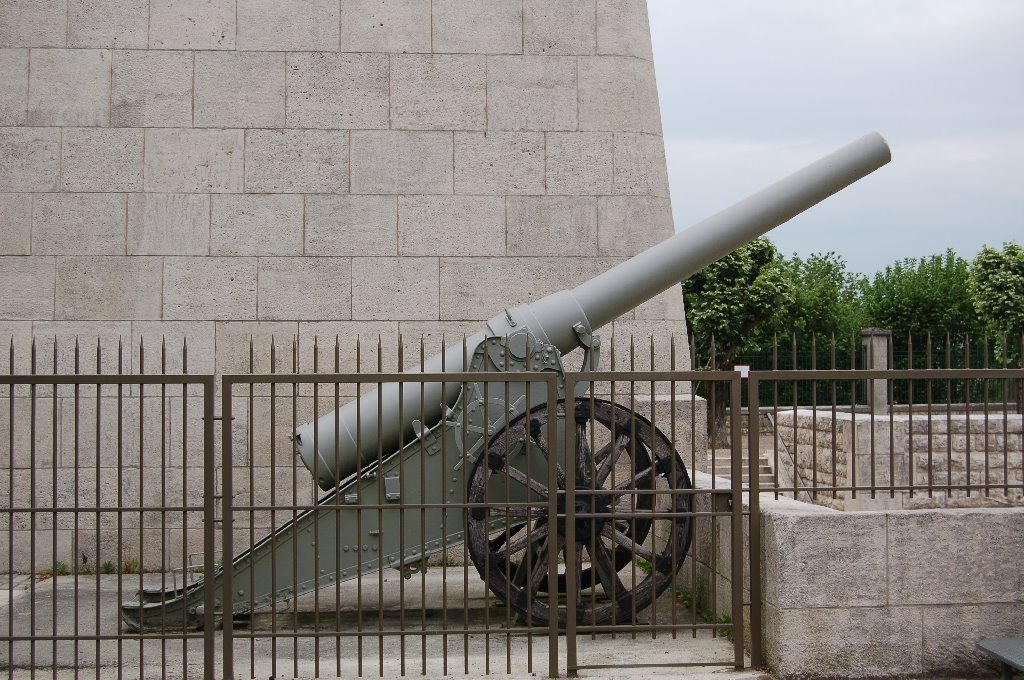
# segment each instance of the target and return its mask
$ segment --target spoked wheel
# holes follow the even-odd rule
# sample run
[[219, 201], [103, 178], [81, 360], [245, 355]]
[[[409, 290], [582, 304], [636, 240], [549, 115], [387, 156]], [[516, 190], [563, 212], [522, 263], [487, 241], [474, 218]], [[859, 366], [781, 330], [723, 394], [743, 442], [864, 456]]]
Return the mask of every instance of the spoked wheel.
[[[688, 551], [692, 535], [691, 496], [672, 492], [692, 488], [686, 469], [669, 440], [646, 419], [621, 406], [608, 401], [584, 398], [575, 401], [572, 414], [575, 431], [575, 466], [569, 475], [563, 466], [567, 456], [548, 440], [548, 405], [543, 405], [511, 422], [505, 430], [493, 436], [486, 451], [476, 459], [469, 478], [467, 501], [487, 507], [470, 509], [467, 524], [467, 542], [472, 560], [490, 589], [515, 610], [539, 624], [546, 624], [555, 615], [562, 626], [569, 616], [562, 600], [553, 614], [547, 593], [556, 585], [547, 572], [550, 553], [555, 550], [561, 562], [557, 579], [558, 593], [566, 593], [568, 564], [575, 571], [575, 621], [596, 626], [631, 621], [668, 586]], [[551, 518], [547, 466], [554, 456], [557, 516]], [[669, 529], [659, 541], [648, 541], [656, 515], [665, 519]], [[570, 483], [575, 491], [571, 522], [566, 520], [566, 490]], [[558, 425], [565, 425], [566, 403], [557, 404]], [[575, 539], [575, 552], [570, 556], [567, 543], [568, 531]]]

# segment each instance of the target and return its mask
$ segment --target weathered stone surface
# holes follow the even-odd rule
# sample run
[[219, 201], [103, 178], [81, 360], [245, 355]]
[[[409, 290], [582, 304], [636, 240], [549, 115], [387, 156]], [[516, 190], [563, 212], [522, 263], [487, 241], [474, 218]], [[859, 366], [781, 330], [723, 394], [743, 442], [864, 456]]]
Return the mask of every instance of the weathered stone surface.
[[55, 318], [62, 319], [156, 319], [161, 317], [161, 262], [159, 258], [119, 257], [106, 256], [102, 257], [71, 257], [58, 259], [56, 275], [56, 301]]
[[579, 129], [584, 130], [626, 132], [644, 132], [661, 135], [660, 112], [653, 66], [650, 62], [628, 57], [584, 57], [579, 59]]
[[598, 216], [597, 199], [593, 197], [547, 196], [508, 197], [508, 254], [514, 256], [530, 255], [535, 256], [593, 256], [597, 254]]
[[347, 131], [309, 130], [248, 130], [245, 137], [245, 188], [247, 192], [264, 193], [348, 193], [348, 135]]
[[68, 0], [67, 13], [68, 37], [68, 47], [93, 47], [145, 49], [148, 42], [149, 4], [148, 0]]
[[437, 194], [452, 193], [453, 181], [452, 152], [453, 139], [451, 132], [375, 131], [353, 131], [351, 137], [351, 189], [353, 193], [388, 194]]
[[[120, 372], [131, 373], [131, 352], [119, 352], [119, 345], [128, 342], [131, 332], [131, 322], [106, 320], [99, 321], [82, 320], [37, 321], [33, 326], [39, 356], [48, 356], [53, 366], [52, 357], [56, 356], [57, 374], [75, 373], [75, 347], [77, 341], [80, 367], [87, 366], [94, 372], [110, 374]], [[102, 388], [102, 394], [116, 396], [117, 386], [109, 385]], [[74, 395], [73, 388], [65, 385], [62, 391], [66, 396]]]
[[432, 5], [433, 35], [433, 48], [436, 53], [452, 53], [516, 54], [522, 52], [523, 23], [522, 4], [519, 0], [496, 0], [486, 3], [480, 3], [473, 0], [433, 0]]
[[34, 198], [32, 248], [34, 254], [63, 255], [125, 255], [126, 199], [125, 194], [89, 193], [61, 193], [57, 194], [39, 194]]
[[653, 59], [650, 28], [646, 0], [597, 0], [597, 50], [599, 54], [624, 55], [638, 57], [649, 61]]
[[401, 196], [398, 200], [398, 242], [400, 255], [500, 255], [505, 253], [505, 200], [501, 197], [457, 196]]
[[64, 47], [67, 39], [67, 22], [60, 19], [66, 15], [66, 0], [36, 0], [32, 2], [26, 2], [22, 0], [1, 0], [0, 5], [0, 47]]
[[487, 133], [467, 132], [455, 132], [455, 192], [467, 194], [541, 194], [544, 190], [544, 137], [542, 133], [532, 132], [491, 132]]
[[466, 320], [490, 318], [498, 310], [511, 305], [532, 302], [553, 292], [575, 286], [606, 270], [619, 261], [573, 257], [516, 257], [488, 258], [484, 257], [464, 258], [453, 257], [441, 259], [440, 276], [440, 287], [444, 292], [441, 302], [441, 320]]
[[595, 132], [551, 132], [546, 135], [546, 184], [548, 193], [569, 195], [610, 194], [612, 190], [613, 162], [611, 133]]
[[431, 0], [351, 0], [341, 4], [341, 23], [340, 49], [344, 52], [431, 52]]
[[315, 52], [289, 54], [287, 60], [287, 127], [306, 128], [356, 129], [384, 129], [388, 127], [389, 96], [388, 91], [388, 56], [383, 54], [344, 54]]
[[439, 292], [436, 283], [438, 279], [438, 259], [429, 257], [415, 258], [385, 258], [368, 257], [352, 259], [352, 318], [356, 320], [385, 320], [438, 319]]
[[[222, 321], [216, 323], [216, 362], [218, 373], [258, 373], [293, 371], [291, 343], [295, 340], [299, 325], [294, 322], [244, 322]], [[270, 360], [272, 339], [275, 346], [275, 364], [272, 368]], [[250, 356], [250, 341], [252, 345], [252, 353]]]
[[194, 122], [196, 127], [281, 127], [285, 119], [285, 56], [279, 53], [259, 52], [200, 52], [195, 55], [195, 97]]
[[1022, 513], [1021, 509], [965, 509], [889, 513], [888, 531], [889, 543], [889, 597], [892, 604], [925, 604], [1011, 602], [1020, 601], [1024, 588], [1020, 564], [1024, 563], [1024, 534], [1020, 530]]
[[65, 191], [115, 192], [124, 191], [141, 191], [142, 183], [144, 131], [140, 129], [120, 128], [65, 128], [63, 132], [62, 157], [62, 186]]
[[523, 6], [524, 40], [524, 51], [529, 54], [578, 55], [590, 55], [595, 53], [596, 43], [596, 13], [594, 0], [564, 0], [554, 3], [543, 0], [524, 0]]
[[167, 257], [164, 262], [163, 282], [164, 288], [163, 319], [191, 320], [254, 319], [256, 314], [256, 295], [257, 271], [256, 258], [228, 257]]
[[243, 195], [213, 196], [211, 208], [210, 250], [212, 255], [298, 255], [302, 253], [303, 243], [303, 198], [296, 195]]
[[923, 671], [926, 675], [945, 677], [976, 675], [993, 676], [995, 663], [992, 658], [978, 650], [976, 645], [979, 640], [989, 637], [1019, 636], [1024, 627], [1024, 602], [980, 605], [938, 605], [927, 609], [923, 619]]
[[0, 298], [0, 319], [52, 319], [54, 310], [55, 268], [54, 258], [34, 256], [32, 257], [5, 257], [0, 262], [0, 289], [7, 291]]
[[635, 307], [632, 313], [634, 320], [664, 320], [685, 321], [685, 314], [681, 292], [676, 286], [656, 296], [650, 300]]
[[25, 125], [27, 118], [28, 96], [28, 73], [29, 53], [28, 49], [0, 49], [0, 126], [14, 126]]
[[109, 121], [110, 75], [110, 50], [59, 49], [34, 51], [29, 77], [29, 98], [28, 119], [30, 124], [39, 126], [76, 125], [86, 126], [107, 125]]
[[210, 197], [206, 195], [172, 194], [131, 194], [128, 199], [127, 252], [131, 255], [204, 255], [209, 253], [210, 243]]
[[633, 133], [615, 134], [613, 145], [613, 193], [621, 195], [645, 195], [663, 197], [668, 197], [668, 182], [663, 139], [659, 136]]
[[[156, 374], [162, 372], [162, 366], [166, 366], [166, 372], [172, 374], [188, 373], [201, 375], [215, 373], [215, 325], [213, 321], [133, 321], [131, 325], [132, 371], [136, 373]], [[187, 342], [187, 367], [183, 362], [183, 350]], [[139, 352], [140, 342], [143, 346], [144, 354], [140, 359]], [[162, 343], [166, 348], [164, 357], [161, 351]]]
[[342, 257], [278, 257], [274, 258], [260, 258], [258, 272], [258, 319], [263, 320], [294, 320], [351, 319], [351, 259]]
[[487, 123], [487, 70], [486, 57], [470, 55], [396, 55], [391, 58], [391, 128], [447, 130], [484, 130]]
[[60, 130], [52, 128], [0, 128], [0, 191], [58, 191], [60, 155]]
[[494, 130], [536, 130], [540, 131], [575, 130], [577, 126], [577, 90], [576, 59], [571, 57], [521, 56], [496, 56], [488, 58], [487, 71], [488, 109], [488, 128]]
[[669, 199], [648, 197], [602, 196], [598, 198], [598, 237], [599, 251], [600, 255], [630, 256], [657, 244], [673, 235], [673, 219]]
[[236, 0], [150, 0], [151, 25], [150, 47], [160, 49], [235, 49], [236, 21]]
[[32, 195], [20, 193], [0, 193], [0, 241], [0, 255], [27, 255], [31, 252], [32, 210]]
[[913, 675], [922, 673], [922, 610], [917, 607], [884, 607], [781, 610], [770, 604], [765, 606], [765, 654], [769, 666], [781, 677], [860, 678], [895, 675]]
[[[339, 372], [356, 372], [369, 373], [378, 372], [378, 365], [385, 371], [397, 371], [397, 336], [399, 323], [394, 321], [316, 321], [318, 322], [299, 322], [300, 354], [307, 367], [313, 364], [313, 345], [316, 340], [316, 361], [319, 371], [335, 371], [335, 342], [338, 348], [337, 357]], [[342, 394], [352, 395], [356, 393], [355, 384], [342, 384]]]
[[831, 513], [827, 514], [802, 514], [767, 512], [762, 515], [764, 551], [768, 558], [764, 565], [764, 593], [766, 601], [781, 608], [884, 606], [887, 602], [886, 582], [887, 568], [886, 519], [883, 513], [862, 514]]
[[318, 196], [314, 195], [306, 197], [305, 253], [311, 255], [338, 255], [345, 256], [368, 255], [397, 255], [397, 196]]
[[111, 92], [111, 125], [126, 127], [188, 127], [192, 125], [192, 115], [193, 55], [186, 52], [164, 51], [129, 51], [113, 52]]
[[239, 50], [337, 50], [339, 45], [339, 3], [333, 0], [311, 0], [300, 3], [284, 3], [277, 0], [237, 0], [238, 46]]
[[156, 129], [146, 131], [145, 190], [153, 192], [241, 192], [243, 181], [243, 133], [239, 130], [202, 130]]

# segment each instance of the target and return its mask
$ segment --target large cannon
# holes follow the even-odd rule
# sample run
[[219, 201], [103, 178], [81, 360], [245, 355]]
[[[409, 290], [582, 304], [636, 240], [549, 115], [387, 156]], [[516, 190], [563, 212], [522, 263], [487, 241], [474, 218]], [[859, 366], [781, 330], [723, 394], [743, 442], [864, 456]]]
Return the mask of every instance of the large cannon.
[[[438, 382], [436, 376], [445, 372], [502, 373], [545, 372], [564, 376], [563, 355], [582, 348], [587, 368], [598, 365], [600, 342], [595, 330], [887, 163], [891, 153], [881, 136], [873, 132], [581, 285], [499, 313], [480, 332], [423, 363], [420, 371], [436, 377], [416, 384], [389, 383], [302, 427], [293, 434], [296, 451], [326, 494], [311, 508], [232, 559], [233, 613], [242, 613], [389, 567], [410, 572], [423, 567], [428, 556], [464, 542], [479, 573], [498, 596], [533, 622], [577, 620], [595, 624], [629, 621], [667, 587], [689, 549], [692, 530], [690, 479], [672, 441], [647, 419], [614, 402], [582, 394], [564, 395], [564, 381], [557, 380], [557, 403], [551, 408], [548, 391], [520, 377], [498, 384], [486, 380]], [[219, 568], [208, 579], [170, 590], [146, 590], [122, 606], [122, 620], [135, 630], [167, 625], [200, 626], [205, 588], [214, 586], [219, 607], [224, 570]], [[551, 552], [564, 551], [567, 542], [576, 544], [574, 573], [552, 578], [547, 567]], [[566, 589], [567, 582], [588, 593], [571, 612], [555, 598], [538, 595]], [[655, 517], [666, 517], [669, 527], [660, 543], [649, 540]], [[646, 563], [639, 577], [623, 580], [618, 573], [640, 559]], [[574, 490], [573, 523], [565, 522], [565, 490]], [[400, 506], [413, 509], [417, 520], [399, 521]], [[565, 455], [567, 429], [573, 430], [574, 455]]]

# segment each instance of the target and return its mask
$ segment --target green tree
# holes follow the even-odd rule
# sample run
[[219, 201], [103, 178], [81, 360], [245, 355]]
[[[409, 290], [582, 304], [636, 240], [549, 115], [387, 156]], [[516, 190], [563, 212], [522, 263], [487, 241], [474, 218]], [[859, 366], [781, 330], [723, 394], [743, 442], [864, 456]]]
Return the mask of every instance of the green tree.
[[969, 263], [949, 249], [945, 254], [919, 258], [908, 258], [889, 266], [882, 272], [876, 273], [870, 281], [866, 279], [862, 282], [864, 308], [867, 324], [891, 330], [894, 344], [904, 345], [911, 340], [915, 346], [923, 346], [929, 334], [942, 338], [948, 336], [955, 341], [983, 330], [975, 306], [969, 278]]
[[[1002, 251], [986, 245], [977, 254], [972, 264], [970, 282], [977, 312], [985, 324], [987, 330], [996, 336], [996, 349], [999, 354], [1006, 356], [1010, 365], [1022, 365], [1022, 350], [1024, 346], [1024, 248], [1013, 242], [1003, 244]], [[1024, 381], [1017, 381], [1017, 412], [1024, 412]]]
[[[690, 345], [694, 348], [693, 365], [712, 370], [727, 370], [738, 352], [758, 348], [767, 342], [778, 329], [775, 325], [781, 319], [775, 310], [791, 307], [793, 300], [793, 281], [785, 272], [783, 259], [775, 245], [766, 238], [759, 238], [708, 266], [681, 283], [687, 315]], [[716, 425], [725, 415], [725, 390], [719, 388], [710, 396], [705, 386], [699, 386], [711, 400], [712, 416], [709, 420], [709, 430], [713, 433]]]
[[834, 252], [822, 254], [817, 253], [803, 259], [795, 255], [783, 264], [785, 274], [791, 279], [793, 294], [791, 306], [779, 309], [775, 327], [796, 335], [801, 345], [809, 345], [812, 337], [817, 337], [820, 342], [830, 342], [833, 335], [839, 345], [844, 345], [865, 326], [865, 317], [860, 301], [860, 288], [857, 278], [848, 271], [846, 261]]

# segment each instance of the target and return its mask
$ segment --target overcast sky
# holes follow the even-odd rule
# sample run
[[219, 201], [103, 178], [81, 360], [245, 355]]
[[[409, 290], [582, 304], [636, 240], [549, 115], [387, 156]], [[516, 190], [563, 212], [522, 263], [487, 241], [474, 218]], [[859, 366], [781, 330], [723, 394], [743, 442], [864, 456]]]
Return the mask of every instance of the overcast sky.
[[884, 135], [893, 150], [893, 163], [769, 234], [785, 255], [835, 251], [845, 258], [851, 271], [870, 274], [899, 259], [940, 253], [950, 248], [970, 260], [984, 243], [998, 246], [1011, 239], [1024, 244], [1024, 0], [648, 0], [675, 221], [678, 230], [727, 206], [826, 153], [875, 129]]

